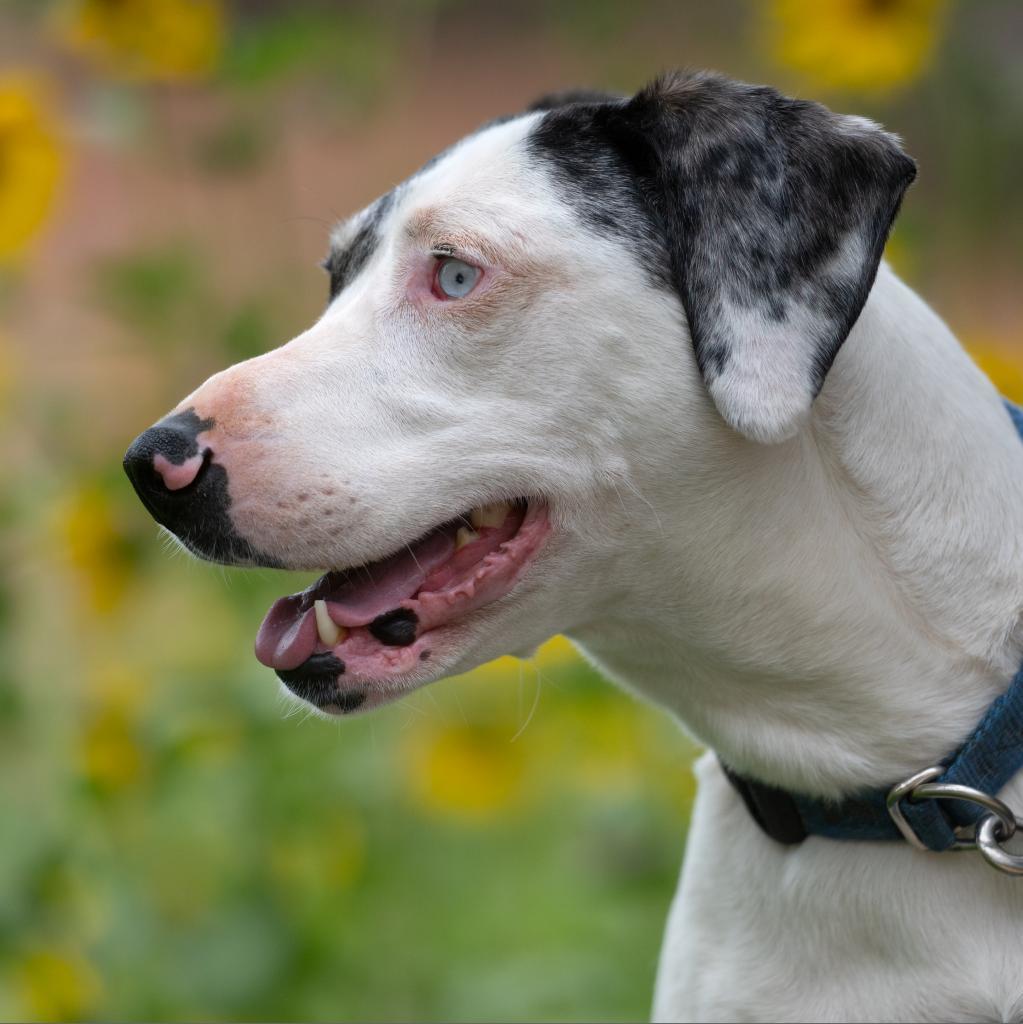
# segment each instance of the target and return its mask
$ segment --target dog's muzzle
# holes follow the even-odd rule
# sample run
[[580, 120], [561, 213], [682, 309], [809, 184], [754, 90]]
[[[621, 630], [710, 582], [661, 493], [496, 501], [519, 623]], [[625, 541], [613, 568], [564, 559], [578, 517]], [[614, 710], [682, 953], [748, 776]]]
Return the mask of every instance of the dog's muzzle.
[[274, 566], [274, 561], [256, 553], [248, 542], [237, 534], [229, 516], [230, 499], [225, 468], [216, 462], [213, 447], [200, 441], [200, 436], [214, 428], [214, 420], [201, 420], [192, 409], [167, 417], [138, 436], [127, 450], [123, 461], [124, 469], [141, 500], [155, 520], [174, 534], [195, 554], [207, 559], [228, 564], [257, 564]]

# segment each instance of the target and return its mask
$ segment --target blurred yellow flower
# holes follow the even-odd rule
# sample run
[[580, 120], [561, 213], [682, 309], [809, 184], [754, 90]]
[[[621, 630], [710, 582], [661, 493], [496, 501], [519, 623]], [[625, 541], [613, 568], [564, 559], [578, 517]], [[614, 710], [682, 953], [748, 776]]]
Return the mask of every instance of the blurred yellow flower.
[[519, 802], [523, 794], [525, 759], [522, 746], [514, 744], [506, 731], [478, 724], [460, 723], [431, 729], [421, 726], [409, 731], [406, 750], [406, 768], [409, 787], [424, 808], [436, 814], [469, 820], [486, 819]]
[[0, 261], [8, 261], [18, 255], [44, 222], [51, 209], [63, 168], [63, 156], [54, 119], [47, 98], [47, 89], [39, 79], [27, 76], [5, 75], [0, 78]]
[[[579, 743], [568, 769], [573, 779], [584, 789], [595, 795], [631, 793], [657, 782], [646, 777], [650, 759], [651, 736], [645, 728], [649, 723], [634, 706], [621, 700], [596, 703], [581, 709], [564, 708], [559, 720], [553, 718], [546, 724], [553, 733], [552, 740], [562, 745], [565, 730], [573, 728], [579, 732]], [[575, 720], [567, 723], [566, 718]]]
[[105, 656], [93, 657], [85, 667], [85, 676], [88, 695], [97, 705], [117, 709], [129, 714], [137, 712], [143, 702], [152, 694], [153, 684], [148, 671], [119, 659], [115, 654], [112, 658]]
[[1012, 346], [1009, 342], [992, 339], [974, 339], [967, 343], [968, 350], [975, 361], [990, 378], [1002, 394], [1011, 401], [1023, 404], [1023, 342]]
[[57, 511], [57, 528], [67, 559], [79, 582], [88, 608], [100, 616], [110, 615], [121, 602], [131, 578], [131, 564], [127, 554], [123, 533], [119, 528], [113, 504], [104, 490], [97, 484], [86, 484], [66, 498]]
[[867, 93], [888, 91], [905, 85], [921, 75], [933, 54], [944, 18], [947, 0], [772, 0], [767, 9], [770, 46], [777, 60], [806, 77], [815, 87]]
[[541, 669], [558, 668], [583, 661], [581, 656], [569, 640], [563, 636], [557, 635], [542, 645], [533, 660]]
[[204, 77], [215, 68], [222, 46], [224, 31], [224, 10], [221, 0], [73, 0], [63, 12], [57, 23], [59, 33], [70, 47], [90, 59], [109, 74], [129, 79], [163, 81], [186, 80]]
[[20, 994], [29, 1019], [48, 1021], [79, 1020], [93, 1016], [102, 991], [100, 979], [90, 964], [78, 954], [66, 951], [42, 950], [25, 955], [14, 971], [20, 983]]
[[99, 709], [87, 722], [80, 741], [79, 756], [81, 774], [90, 781], [106, 789], [123, 789], [139, 781], [146, 768], [145, 754], [136, 737], [132, 722], [123, 709], [110, 706]]

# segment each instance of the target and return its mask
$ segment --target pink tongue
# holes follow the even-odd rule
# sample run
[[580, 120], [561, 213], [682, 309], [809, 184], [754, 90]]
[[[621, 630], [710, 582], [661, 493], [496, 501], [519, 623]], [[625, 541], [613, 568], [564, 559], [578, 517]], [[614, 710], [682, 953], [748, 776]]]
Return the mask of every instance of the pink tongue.
[[[335, 590], [316, 594], [327, 601], [331, 618], [340, 626], [361, 626], [372, 622], [378, 615], [396, 608], [403, 601], [413, 596], [430, 573], [449, 559], [454, 552], [454, 536], [450, 530], [432, 534], [417, 544], [382, 561], [357, 570]], [[314, 653], [318, 639], [310, 592], [317, 590], [317, 583], [308, 592], [278, 599], [269, 610], [256, 636], [255, 651], [258, 660], [269, 667], [284, 670], [296, 669]]]
[[258, 630], [255, 645], [256, 658], [263, 664], [272, 668], [286, 670], [297, 668], [312, 655], [318, 639], [313, 610], [302, 611], [303, 598], [300, 594], [278, 599], [271, 607]]

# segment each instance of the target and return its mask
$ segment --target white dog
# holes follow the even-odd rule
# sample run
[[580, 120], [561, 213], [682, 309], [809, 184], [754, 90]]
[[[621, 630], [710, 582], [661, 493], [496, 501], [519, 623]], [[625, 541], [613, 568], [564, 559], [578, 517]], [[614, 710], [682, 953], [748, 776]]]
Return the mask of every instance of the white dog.
[[[1023, 886], [971, 853], [921, 853], [904, 840], [771, 839], [746, 809], [767, 794], [817, 805], [879, 791], [949, 758], [1008, 687], [1023, 657], [1023, 445], [1000, 398], [935, 314], [879, 260], [913, 166], [894, 138], [867, 121], [709, 74], [667, 76], [627, 100], [588, 92], [555, 96], [466, 138], [333, 233], [330, 302], [316, 325], [280, 349], [216, 374], [131, 446], [125, 465], [147, 508], [195, 554], [218, 561], [329, 571], [313, 588], [275, 603], [259, 632], [257, 654], [299, 696], [332, 715], [377, 707], [411, 689], [565, 632], [609, 676], [667, 709], [707, 746], [684, 871], [667, 929], [653, 1010], [659, 1020], [772, 1021], [1023, 1020]], [[1018, 779], [1001, 796], [1023, 810]]]

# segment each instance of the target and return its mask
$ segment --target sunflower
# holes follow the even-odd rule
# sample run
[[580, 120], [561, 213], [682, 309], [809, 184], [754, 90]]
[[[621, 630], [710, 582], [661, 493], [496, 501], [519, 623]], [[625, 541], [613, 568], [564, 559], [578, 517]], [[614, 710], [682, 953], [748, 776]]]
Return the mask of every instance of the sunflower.
[[51, 210], [63, 168], [62, 151], [46, 97], [46, 88], [38, 79], [9, 75], [0, 77], [0, 261], [9, 262], [20, 254], [29, 240], [43, 224]]
[[480, 723], [437, 724], [433, 729], [421, 728], [406, 742], [405, 761], [410, 791], [421, 807], [431, 814], [467, 821], [483, 821], [519, 803], [523, 795], [525, 766], [522, 748], [511, 743], [506, 731]]
[[946, 0], [772, 0], [767, 9], [769, 46], [778, 61], [802, 75], [814, 86], [825, 89], [865, 93], [881, 93], [903, 87], [920, 76], [932, 58], [944, 19]]
[[220, 0], [75, 0], [57, 17], [57, 31], [67, 45], [113, 76], [135, 80], [174, 81], [204, 78], [215, 68], [222, 48], [224, 29], [224, 9]]
[[15, 976], [28, 1019], [55, 1021], [81, 1019], [94, 1015], [102, 993], [102, 983], [93, 966], [75, 951], [63, 949], [39, 949], [25, 955], [16, 965]]

